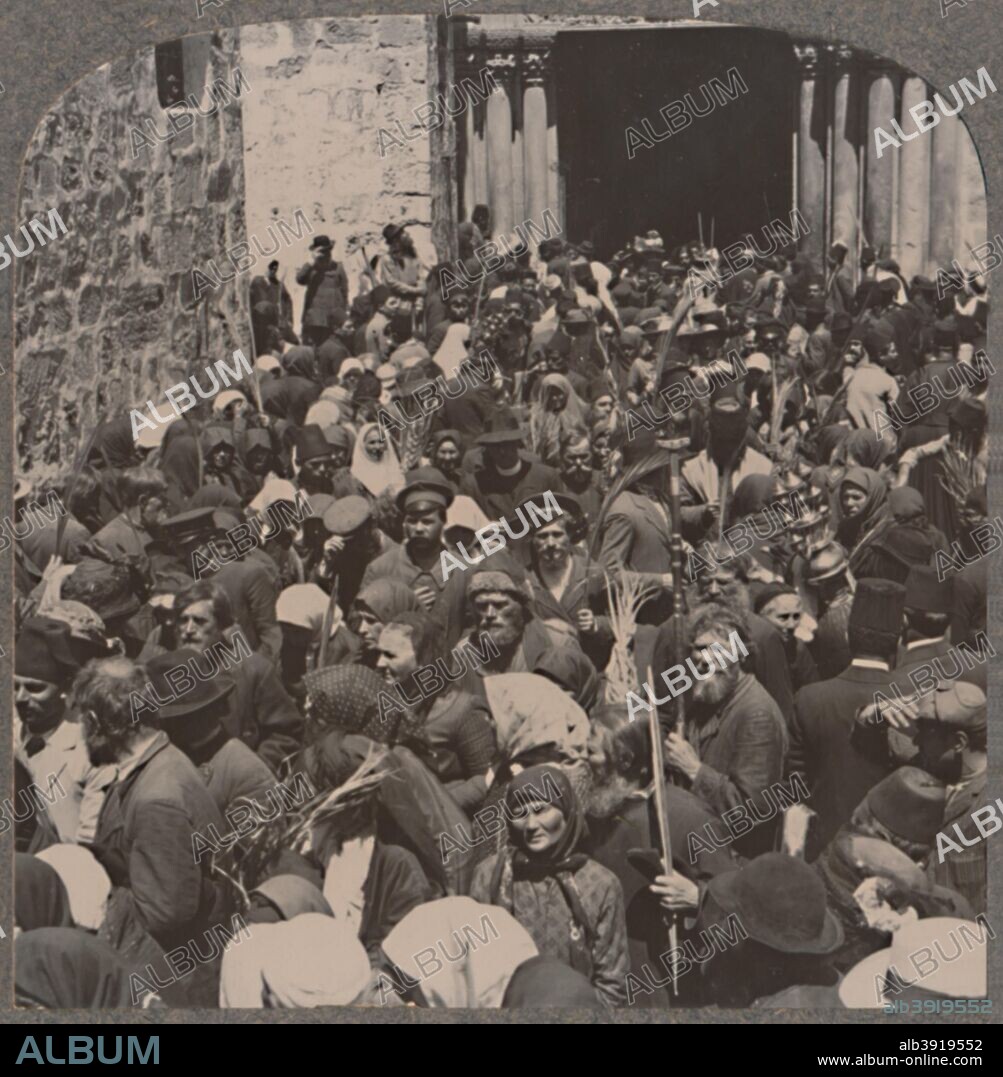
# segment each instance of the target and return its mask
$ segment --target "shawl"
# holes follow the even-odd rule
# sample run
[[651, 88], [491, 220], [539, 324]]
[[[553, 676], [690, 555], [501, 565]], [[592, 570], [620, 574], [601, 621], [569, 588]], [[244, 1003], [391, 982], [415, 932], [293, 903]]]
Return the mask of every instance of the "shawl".
[[129, 971], [113, 949], [104, 941], [81, 930], [64, 927], [48, 927], [22, 933], [15, 942], [15, 992], [19, 1004], [54, 1009], [88, 1009], [131, 1008], [133, 1004]]
[[379, 460], [375, 460], [366, 452], [365, 443], [366, 437], [371, 430], [380, 430], [379, 424], [369, 423], [361, 428], [355, 443], [350, 470], [352, 475], [361, 483], [372, 496], [377, 497], [389, 487], [404, 485], [404, 474], [399, 463], [396, 450], [388, 438], [384, 438], [384, 454]]
[[17, 853], [15, 859], [14, 881], [15, 885], [15, 924], [24, 932], [42, 928], [69, 928], [73, 923], [69, 897], [59, 874], [54, 867], [35, 856], [24, 853]]
[[842, 514], [842, 491], [848, 484], [863, 491], [866, 497], [862, 510], [856, 516], [841, 518], [837, 528], [836, 538], [849, 552], [866, 538], [873, 539], [889, 521], [889, 513], [887, 501], [888, 489], [884, 479], [871, 469], [857, 467], [849, 470], [839, 486], [839, 507]]

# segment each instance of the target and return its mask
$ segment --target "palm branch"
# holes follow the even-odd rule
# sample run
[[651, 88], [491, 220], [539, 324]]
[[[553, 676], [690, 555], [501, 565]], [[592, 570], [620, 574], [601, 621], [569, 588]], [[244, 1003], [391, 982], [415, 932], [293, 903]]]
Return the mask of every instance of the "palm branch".
[[636, 481], [651, 470], [650, 462], [653, 456], [665, 450], [655, 449], [649, 454], [618, 473], [611, 484], [602, 502], [596, 517], [589, 543], [588, 553], [590, 558], [598, 557], [602, 535], [610, 508], [620, 494], [631, 487]]
[[650, 584], [645, 583], [638, 574], [620, 570], [615, 577], [605, 574], [609, 608], [609, 619], [614, 641], [609, 661], [605, 670], [607, 680], [605, 694], [606, 702], [624, 702], [628, 692], [637, 689], [637, 676], [633, 655], [633, 642], [637, 627], [637, 616], [639, 611], [657, 589]]
[[963, 505], [968, 495], [980, 485], [978, 463], [976, 459], [949, 442], [941, 449], [941, 473], [938, 477], [941, 486], [959, 505]]

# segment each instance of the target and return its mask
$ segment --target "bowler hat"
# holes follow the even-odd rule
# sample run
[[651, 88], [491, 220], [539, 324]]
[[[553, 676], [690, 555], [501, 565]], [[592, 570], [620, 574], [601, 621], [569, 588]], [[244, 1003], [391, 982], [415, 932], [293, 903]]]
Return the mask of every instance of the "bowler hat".
[[866, 804], [875, 820], [898, 838], [923, 845], [932, 845], [943, 823], [947, 792], [944, 783], [916, 766], [901, 766], [877, 783], [866, 796]]
[[165, 535], [174, 546], [183, 546], [195, 541], [202, 541], [218, 533], [219, 529], [214, 519], [214, 510], [212, 506], [206, 506], [178, 514], [166, 520], [163, 525]]
[[324, 234], [318, 234], [313, 239], [309, 247], [310, 250], [321, 248], [330, 250], [333, 246], [332, 242], [328, 236]]
[[510, 409], [504, 408], [495, 412], [489, 419], [485, 431], [477, 439], [477, 445], [486, 445], [510, 443], [523, 443], [524, 438], [516, 415]]
[[34, 616], [24, 620], [15, 649], [15, 672], [17, 676], [54, 684], [65, 685], [69, 683], [80, 666], [71, 644], [71, 628], [66, 622], [45, 616]]
[[771, 949], [784, 953], [831, 954], [842, 945], [844, 938], [841, 923], [827, 907], [825, 886], [817, 872], [801, 859], [775, 852], [768, 852], [757, 857], [740, 869], [718, 875], [709, 882], [708, 891], [716, 903], [727, 912], [737, 914], [748, 936]]
[[[226, 697], [234, 689], [234, 682], [228, 674], [219, 668], [219, 662], [210, 660], [201, 652], [192, 648], [184, 648], [157, 655], [147, 661], [144, 666], [154, 693], [152, 700], [168, 700], [163, 704], [157, 704], [157, 718], [162, 719], [176, 718], [196, 713]], [[166, 674], [181, 667], [188, 671], [185, 680], [195, 682], [189, 689], [179, 689]], [[194, 658], [196, 676], [192, 676], [191, 662]], [[212, 673], [213, 664], [217, 672]]]

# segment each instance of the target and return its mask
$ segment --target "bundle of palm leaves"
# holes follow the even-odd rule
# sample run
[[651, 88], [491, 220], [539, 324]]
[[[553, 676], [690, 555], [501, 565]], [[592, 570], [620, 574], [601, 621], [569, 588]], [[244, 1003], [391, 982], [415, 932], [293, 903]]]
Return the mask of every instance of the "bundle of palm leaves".
[[633, 642], [637, 628], [637, 616], [640, 609], [658, 590], [650, 584], [646, 584], [638, 574], [620, 570], [613, 579], [606, 573], [606, 584], [609, 608], [609, 618], [614, 641], [609, 661], [605, 670], [606, 679], [605, 702], [623, 702], [627, 697], [627, 692], [637, 690], [637, 676], [633, 655]]
[[321, 793], [291, 810], [280, 812], [274, 820], [263, 822], [224, 853], [213, 858], [212, 870], [232, 885], [243, 909], [249, 906], [249, 893], [270, 875], [278, 856], [284, 851], [303, 852], [309, 847], [310, 837], [314, 829], [335, 819], [338, 815], [367, 801], [378, 789], [388, 772], [383, 765], [388, 755], [385, 746], [373, 743], [362, 763], [343, 783], [333, 789]]
[[433, 415], [421, 412], [415, 420], [406, 424], [402, 433], [399, 452], [400, 463], [403, 470], [407, 471], [419, 467], [424, 453], [432, 423]]
[[940, 483], [943, 488], [959, 505], [963, 505], [966, 499], [982, 482], [980, 465], [976, 457], [971, 456], [949, 440], [940, 452], [941, 466]]

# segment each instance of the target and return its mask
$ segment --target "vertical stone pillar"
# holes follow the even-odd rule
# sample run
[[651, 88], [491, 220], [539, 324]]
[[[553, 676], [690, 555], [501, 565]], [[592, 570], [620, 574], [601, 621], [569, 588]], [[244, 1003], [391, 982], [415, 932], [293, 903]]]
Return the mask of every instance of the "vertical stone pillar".
[[[961, 264], [979, 268], [969, 251], [987, 242], [987, 218], [985, 186], [977, 150], [967, 126], [962, 119], [958, 133], [957, 208], [955, 255]], [[982, 256], [985, 262], [986, 255], [983, 251]]]
[[[932, 138], [922, 137], [903, 143], [900, 149], [888, 148], [884, 152], [898, 154], [898, 170], [897, 227], [895, 256], [907, 282], [915, 275], [926, 275], [930, 268], [928, 253], [930, 228], [930, 190]], [[901, 114], [906, 124], [912, 125], [909, 109], [927, 99], [927, 86], [919, 77], [906, 77], [903, 84]], [[894, 136], [894, 132], [887, 125], [884, 129]], [[911, 133], [909, 129], [902, 127], [906, 134]]]
[[488, 55], [486, 65], [493, 77], [496, 87], [491, 93], [486, 103], [486, 143], [488, 202], [491, 212], [494, 232], [506, 236], [512, 233], [515, 224], [514, 215], [513, 184], [513, 157], [512, 152], [513, 128], [510, 89], [515, 66], [514, 54], [501, 55]]
[[549, 49], [540, 49], [524, 54], [523, 129], [523, 165], [525, 180], [525, 215], [542, 228], [544, 211], [548, 206], [548, 147], [547, 142], [548, 128], [546, 79], [549, 67]]
[[[488, 204], [486, 129], [486, 103], [475, 99], [464, 112], [466, 158], [464, 164], [463, 219], [469, 220], [476, 204]], [[466, 52], [462, 68], [458, 63], [456, 77], [458, 84], [464, 79], [470, 79], [479, 86], [481, 81], [477, 73], [484, 68], [484, 50], [480, 47], [472, 47]]]
[[826, 208], [825, 201], [825, 185], [826, 115], [824, 96], [824, 79], [821, 74], [818, 48], [812, 45], [794, 46], [798, 62], [796, 96], [798, 111], [796, 138], [797, 153], [796, 160], [797, 185], [796, 204], [812, 232], [802, 242], [802, 251], [818, 265], [824, 264]]
[[[949, 267], [952, 259], [957, 256], [961, 266], [967, 266], [972, 260], [966, 249], [961, 255], [956, 250], [956, 224], [958, 216], [957, 193], [959, 138], [963, 123], [957, 116], [951, 117], [944, 116], [937, 110], [941, 120], [931, 131], [925, 132], [914, 141], [932, 140], [932, 156], [930, 206], [931, 217], [929, 254], [934, 266]], [[934, 90], [926, 85], [927, 99], [933, 100]], [[910, 133], [909, 128], [904, 126], [905, 133]], [[946, 103], [952, 105], [953, 98]]]
[[880, 127], [888, 131], [895, 114], [895, 97], [894, 68], [887, 64], [875, 64], [867, 73], [868, 78], [866, 123], [863, 138], [866, 167], [864, 190], [864, 209], [862, 220], [867, 239], [876, 251], [886, 258], [891, 255], [894, 226], [894, 178], [897, 152], [894, 148], [884, 147], [880, 157], [877, 156], [874, 133], [875, 128]]
[[842, 241], [849, 248], [848, 261], [857, 272], [859, 249], [858, 221], [859, 213], [859, 188], [860, 184], [858, 86], [853, 83], [859, 78], [853, 50], [844, 46], [837, 46], [833, 51], [832, 197], [832, 240]]

